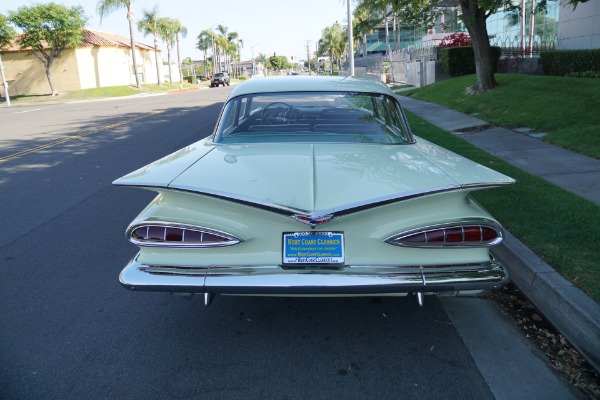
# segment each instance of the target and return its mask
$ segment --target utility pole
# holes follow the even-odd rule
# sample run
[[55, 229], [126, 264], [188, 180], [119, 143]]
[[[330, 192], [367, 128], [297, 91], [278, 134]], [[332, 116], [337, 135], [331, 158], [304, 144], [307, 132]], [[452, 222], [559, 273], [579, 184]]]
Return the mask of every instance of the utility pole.
[[[349, 75], [354, 77], [355, 73], [354, 66], [353, 42], [352, 16], [351, 9], [351, 4], [350, 0], [346, 0], [347, 4], [347, 8], [348, 30], [348, 41], [349, 63], [350, 71]], [[386, 24], [387, 27], [387, 21]], [[332, 70], [333, 72], [333, 67]]]
[[310, 45], [311, 41], [309, 40], [306, 41], [307, 60], [308, 71], [309, 75], [311, 75], [310, 60]]

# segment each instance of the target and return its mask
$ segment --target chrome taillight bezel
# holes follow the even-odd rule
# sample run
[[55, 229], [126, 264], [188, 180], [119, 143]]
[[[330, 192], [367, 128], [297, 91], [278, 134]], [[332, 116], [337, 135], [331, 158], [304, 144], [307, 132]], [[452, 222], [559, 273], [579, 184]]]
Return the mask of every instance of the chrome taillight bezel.
[[[145, 247], [163, 247], [186, 248], [205, 248], [226, 247], [235, 245], [244, 241], [228, 233], [218, 230], [199, 226], [161, 221], [145, 221], [139, 223], [133, 224], [126, 230], [126, 236], [129, 241], [138, 246]], [[172, 229], [182, 231], [182, 240], [168, 240], [168, 229]], [[150, 229], [164, 230], [162, 240], [150, 239], [148, 233]], [[200, 241], [185, 241], [185, 232], [192, 232], [196, 235], [200, 234]], [[213, 236], [223, 239], [218, 241], [201, 241], [205, 234]], [[146, 229], [147, 233], [144, 240], [139, 237], [134, 234], [140, 229]]]
[[[490, 220], [466, 220], [432, 225], [413, 229], [395, 234], [384, 240], [384, 242], [395, 246], [418, 248], [460, 248], [489, 247], [497, 245], [503, 240], [503, 229], [497, 222]], [[424, 234], [426, 239], [428, 233], [437, 232], [438, 237], [441, 230], [443, 237], [443, 241], [403, 241], [402, 239]], [[480, 239], [477, 241], [465, 241], [465, 228], [469, 229], [480, 228]], [[489, 240], [485, 240], [483, 233], [483, 229], [489, 229], [495, 232], [495, 237]], [[458, 241], [454, 240], [448, 240], [449, 235], [456, 235], [458, 230], [462, 230], [462, 240]]]

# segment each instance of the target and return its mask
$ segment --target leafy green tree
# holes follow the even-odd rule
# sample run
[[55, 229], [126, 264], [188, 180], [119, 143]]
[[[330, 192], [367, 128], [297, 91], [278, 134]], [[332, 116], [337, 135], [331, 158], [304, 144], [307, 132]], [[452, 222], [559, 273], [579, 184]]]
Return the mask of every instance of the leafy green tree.
[[101, 21], [105, 14], [107, 14], [117, 9], [123, 8], [127, 8], [127, 18], [129, 23], [130, 41], [134, 73], [136, 81], [136, 87], [139, 88], [140, 86], [135, 48], [133, 21], [134, 21], [133, 4], [133, 0], [100, 0], [97, 5], [97, 11], [100, 16]]
[[0, 13], [0, 49], [1, 49], [9, 45], [14, 38], [16, 34], [15, 30], [9, 23], [8, 18], [4, 15]]
[[73, 48], [80, 44], [83, 38], [83, 32], [87, 19], [84, 14], [83, 7], [79, 6], [68, 7], [51, 2], [51, 3], [20, 7], [17, 11], [9, 13], [9, 21], [23, 32], [15, 38], [17, 43], [22, 49], [31, 48], [34, 56], [44, 64], [47, 77], [53, 96], [57, 95], [57, 91], [52, 78], [52, 66], [54, 61], [59, 58], [66, 49]]
[[284, 56], [275, 56], [275, 55], [268, 58], [267, 62], [274, 71], [281, 71], [281, 70], [289, 68], [289, 63], [286, 57]]
[[152, 34], [154, 42], [154, 50], [156, 67], [157, 79], [157, 84], [160, 85], [161, 81], [159, 65], [158, 50], [158, 7], [156, 6], [151, 10], [143, 10], [142, 16], [143, 15], [142, 19], [138, 23], [138, 31], [142, 32], [145, 36], [149, 34]]
[[[0, 51], [5, 47], [9, 45], [14, 38], [16, 33], [13, 27], [8, 23], [8, 19], [2, 14], [0, 14]], [[8, 91], [8, 84], [6, 81], [3, 65], [2, 63], [1, 52], [0, 53], [0, 76], [2, 80], [4, 88], [7, 105], [11, 106], [10, 105], [10, 97]]]

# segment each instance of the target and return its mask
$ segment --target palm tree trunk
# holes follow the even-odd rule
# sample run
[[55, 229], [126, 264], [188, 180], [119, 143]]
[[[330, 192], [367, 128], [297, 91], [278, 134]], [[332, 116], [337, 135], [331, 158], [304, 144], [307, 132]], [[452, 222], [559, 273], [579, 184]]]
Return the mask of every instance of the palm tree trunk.
[[160, 87], [161, 82], [159, 66], [158, 51], [157, 53], [158, 45], [158, 41], [156, 35], [154, 35], [154, 46], [155, 60], [157, 76], [157, 83]]
[[128, 8], [128, 16], [130, 35], [131, 49], [132, 53], [133, 69], [135, 77], [136, 83], [136, 87], [139, 88], [140, 86], [139, 78], [137, 68], [137, 62], [135, 48], [133, 22], [134, 17], [133, 13], [132, 4], [130, 1]]
[[173, 83], [172, 79], [171, 62], [171, 45], [170, 41], [167, 41], [168, 60], [168, 65], [169, 79], [169, 83], [171, 84]]
[[176, 37], [177, 55], [178, 63], [178, 67], [180, 79], [180, 84], [183, 84], [182, 70], [181, 68], [180, 49], [180, 41], [179, 34], [177, 34]]

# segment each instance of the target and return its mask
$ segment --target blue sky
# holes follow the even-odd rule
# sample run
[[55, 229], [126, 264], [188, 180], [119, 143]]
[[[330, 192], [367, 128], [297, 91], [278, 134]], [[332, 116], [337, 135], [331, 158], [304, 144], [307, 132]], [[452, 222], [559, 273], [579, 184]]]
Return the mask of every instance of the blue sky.
[[[221, 24], [238, 33], [244, 44], [242, 51], [242, 59], [247, 60], [252, 57], [252, 46], [255, 54], [262, 53], [269, 55], [276, 54], [302, 59], [306, 57], [306, 42], [311, 40], [311, 55], [323, 29], [337, 22], [346, 25], [347, 7], [345, 0], [220, 0], [206, 1], [184, 0], [134, 0], [134, 12], [136, 20], [142, 16], [142, 10], [151, 9], [157, 4], [160, 16], [179, 19], [188, 30], [188, 36], [182, 41], [181, 52], [182, 58], [189, 56], [196, 60], [203, 57], [202, 52], [196, 48], [196, 38], [202, 30]], [[89, 19], [87, 28], [113, 33], [129, 37], [127, 18], [125, 9], [116, 10], [104, 17], [101, 24], [96, 11], [97, 0], [56, 0], [54, 2], [68, 6], [82, 5]], [[22, 6], [50, 2], [45, 0], [0, 0], [0, 13], [5, 14]], [[151, 36], [145, 37], [137, 31], [136, 24], [135, 40], [151, 45], [153, 41]], [[166, 59], [166, 46], [161, 44], [164, 54]]]

